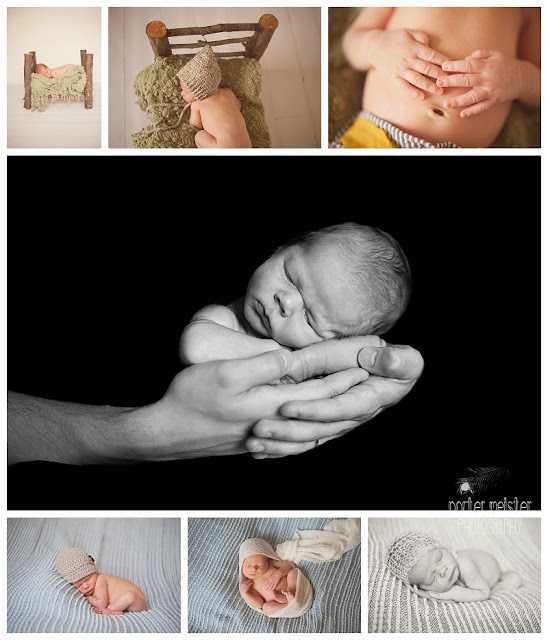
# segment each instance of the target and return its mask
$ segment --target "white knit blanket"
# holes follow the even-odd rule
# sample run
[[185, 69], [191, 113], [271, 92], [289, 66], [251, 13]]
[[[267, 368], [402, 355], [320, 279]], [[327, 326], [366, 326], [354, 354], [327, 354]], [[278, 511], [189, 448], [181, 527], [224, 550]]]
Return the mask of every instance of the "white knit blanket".
[[[369, 519], [369, 583], [368, 587], [369, 605], [369, 632], [462, 632], [483, 633], [518, 632], [540, 632], [541, 609], [540, 596], [540, 523], [538, 519], [523, 518], [518, 520], [491, 518], [480, 519], [458, 518], [420, 519], [384, 519]], [[478, 548], [492, 553], [497, 559], [503, 571], [515, 570], [522, 576], [523, 586], [515, 591], [495, 593], [489, 600], [471, 603], [450, 603], [436, 602], [417, 596], [386, 569], [385, 559], [388, 546], [396, 536], [411, 529], [424, 531], [431, 534], [452, 549]], [[484, 535], [484, 531], [492, 531], [491, 535]]]
[[[13, 633], [91, 633], [180, 633], [180, 520], [155, 518], [81, 518], [25, 518], [21, 519], [8, 519], [7, 532], [7, 587], [7, 631]], [[98, 615], [80, 593], [56, 573], [55, 559], [59, 552], [75, 546], [85, 549], [96, 561], [99, 571], [123, 577], [138, 585], [145, 595], [149, 607], [149, 611], [112, 616]]]

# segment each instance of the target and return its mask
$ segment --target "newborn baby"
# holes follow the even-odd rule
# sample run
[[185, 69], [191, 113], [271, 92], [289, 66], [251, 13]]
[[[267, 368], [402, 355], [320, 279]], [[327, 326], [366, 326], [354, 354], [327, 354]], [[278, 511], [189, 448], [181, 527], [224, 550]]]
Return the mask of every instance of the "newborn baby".
[[493, 592], [517, 589], [521, 584], [521, 577], [515, 572], [502, 572], [496, 559], [490, 553], [477, 549], [468, 549], [455, 552], [451, 551], [434, 538], [421, 532], [409, 532], [401, 535], [392, 542], [388, 550], [387, 563], [389, 569], [418, 595], [431, 599], [458, 602], [470, 602], [487, 600]]
[[227, 306], [209, 305], [197, 312], [183, 332], [180, 343], [180, 356], [185, 365], [214, 360], [250, 357], [284, 347], [297, 349], [331, 338], [375, 334], [381, 335], [390, 329], [404, 312], [410, 296], [411, 276], [407, 260], [399, 244], [388, 234], [372, 227], [351, 223], [345, 223], [311, 232], [295, 239], [280, 248], [252, 274], [245, 296]]
[[435, 146], [487, 147], [494, 142], [507, 117], [513, 100], [518, 100], [528, 106], [540, 106], [540, 8], [456, 7], [374, 7], [364, 9], [345, 34], [343, 41], [343, 49], [350, 65], [360, 71], [367, 71], [362, 104], [363, 111], [349, 130], [341, 136], [342, 146], [367, 147], [376, 146], [366, 141], [375, 139], [372, 135], [384, 132], [392, 144], [382, 144], [377, 146]]
[[270, 615], [286, 607], [294, 599], [297, 582], [298, 571], [295, 567], [294, 563], [285, 561], [272, 559], [260, 554], [246, 556], [242, 565], [242, 572], [246, 579], [240, 583], [240, 593], [249, 605], [256, 609], [262, 610], [265, 614]]
[[51, 79], [56, 79], [60, 78], [68, 72], [76, 70], [76, 65], [70, 64], [65, 65], [55, 68], [51, 69], [45, 64], [40, 63], [35, 66], [34, 72], [41, 75]]
[[219, 89], [221, 78], [221, 72], [213, 51], [209, 45], [205, 45], [202, 50], [191, 59], [177, 74], [182, 89], [181, 94], [184, 100], [191, 105], [190, 124], [200, 129], [195, 136], [195, 143], [198, 148], [251, 148], [251, 142], [244, 119], [241, 113], [241, 103], [231, 89], [225, 88]]
[[148, 607], [143, 593], [137, 586], [125, 579], [110, 575], [99, 573], [93, 558], [80, 548], [72, 548], [61, 553], [57, 558], [57, 568], [60, 575], [82, 593], [93, 608], [94, 613], [106, 615], [122, 615], [124, 611], [133, 612], [147, 611]]

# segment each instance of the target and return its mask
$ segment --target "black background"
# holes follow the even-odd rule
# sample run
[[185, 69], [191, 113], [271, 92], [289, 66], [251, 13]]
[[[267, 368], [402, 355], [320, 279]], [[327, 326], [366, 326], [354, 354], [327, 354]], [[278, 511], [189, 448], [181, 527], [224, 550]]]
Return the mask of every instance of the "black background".
[[[13, 466], [8, 470], [8, 509], [70, 509], [82, 507], [81, 495], [90, 509], [447, 509], [449, 501], [460, 499], [455, 481], [474, 466], [509, 466], [510, 479], [495, 490], [472, 498], [531, 500], [540, 509], [540, 157], [254, 157], [195, 158], [188, 157], [8, 158], [8, 388], [20, 392], [81, 403], [137, 406], [158, 400], [180, 367], [177, 354], [179, 335], [193, 313], [207, 303], [228, 303], [243, 294], [251, 273], [277, 246], [303, 231], [349, 220], [381, 227], [400, 242], [410, 261], [416, 285], [406, 315], [385, 338], [391, 343], [412, 345], [423, 353], [426, 371], [405, 400], [355, 431], [306, 454], [274, 460], [255, 460], [249, 455], [116, 467], [77, 467], [40, 462]], [[27, 209], [25, 195], [28, 172], [42, 171], [73, 187], [73, 197], [52, 185], [44, 205]]]

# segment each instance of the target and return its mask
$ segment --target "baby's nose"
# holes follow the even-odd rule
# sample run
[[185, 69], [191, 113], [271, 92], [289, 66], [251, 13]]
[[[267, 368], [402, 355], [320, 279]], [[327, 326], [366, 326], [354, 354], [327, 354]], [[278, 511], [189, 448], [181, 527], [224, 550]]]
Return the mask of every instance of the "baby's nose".
[[297, 292], [280, 291], [275, 294], [274, 297], [278, 304], [280, 308], [280, 312], [283, 317], [288, 317], [292, 315], [297, 308], [298, 310], [300, 303], [300, 297]]

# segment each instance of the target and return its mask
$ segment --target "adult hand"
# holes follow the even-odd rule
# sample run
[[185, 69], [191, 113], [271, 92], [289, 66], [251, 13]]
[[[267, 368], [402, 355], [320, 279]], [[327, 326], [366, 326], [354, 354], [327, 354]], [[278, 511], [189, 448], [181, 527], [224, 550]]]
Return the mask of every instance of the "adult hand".
[[375, 37], [371, 43], [371, 56], [374, 68], [385, 75], [394, 79], [400, 88], [408, 94], [418, 99], [425, 99], [425, 91], [439, 95], [443, 94], [442, 86], [437, 86], [435, 80], [449, 75], [442, 67], [443, 63], [450, 59], [446, 56], [429, 47], [429, 36], [425, 32], [408, 29], [400, 29], [379, 32], [371, 35]]
[[424, 363], [421, 354], [410, 346], [390, 345], [376, 336], [367, 336], [325, 341], [293, 352], [294, 363], [288, 374], [297, 379], [304, 379], [317, 375], [323, 375], [358, 365], [370, 373], [369, 377], [336, 397], [289, 401], [281, 406], [279, 416], [260, 420], [253, 429], [253, 435], [246, 444], [248, 450], [254, 452], [254, 458], [277, 457], [302, 453], [332, 439], [337, 438], [374, 417], [383, 410], [397, 403], [411, 390], [422, 373]]

